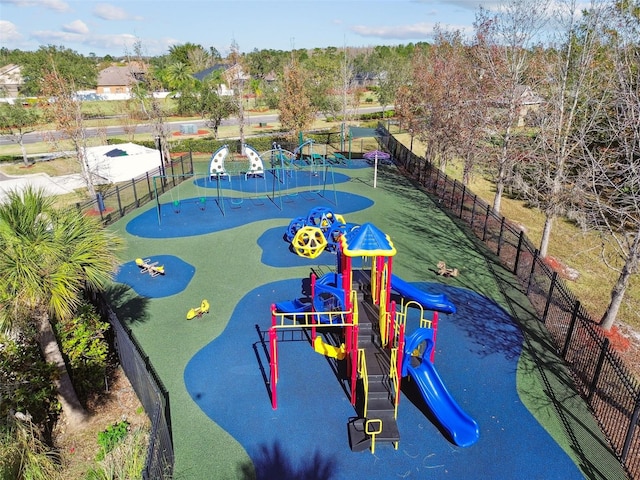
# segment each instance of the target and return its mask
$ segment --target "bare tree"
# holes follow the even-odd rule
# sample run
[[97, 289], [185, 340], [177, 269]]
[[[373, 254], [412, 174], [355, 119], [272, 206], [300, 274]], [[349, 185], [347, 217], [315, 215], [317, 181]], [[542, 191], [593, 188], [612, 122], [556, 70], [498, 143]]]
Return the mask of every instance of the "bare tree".
[[137, 41], [134, 45], [133, 56], [128, 57], [130, 72], [132, 97], [138, 102], [142, 116], [153, 129], [154, 135], [159, 143], [162, 157], [164, 162], [169, 162], [170, 158], [169, 143], [168, 141], [169, 131], [166, 120], [168, 114], [165, 110], [162, 99], [155, 94], [161, 91], [162, 87], [160, 82], [156, 77], [153, 71], [148, 67], [143, 54], [143, 47], [141, 42]]
[[244, 130], [246, 122], [244, 108], [244, 93], [245, 83], [247, 79], [244, 72], [239, 47], [236, 41], [233, 40], [230, 48], [230, 52], [227, 59], [231, 66], [225, 73], [225, 75], [233, 90], [233, 96], [235, 105], [233, 109], [237, 116], [238, 120], [240, 143], [240, 153], [244, 155], [245, 134]]
[[589, 14], [583, 17], [578, 0], [569, 0], [560, 4], [557, 13], [551, 16], [557, 20], [557, 37], [555, 43], [545, 51], [538, 51], [536, 65], [539, 77], [537, 85], [546, 100], [540, 104], [537, 114], [536, 131], [531, 141], [524, 144], [522, 154], [517, 157], [522, 161], [516, 167], [516, 187], [531, 205], [540, 209], [545, 217], [539, 252], [541, 257], [546, 257], [554, 221], [566, 213], [576, 193], [572, 174], [582, 161], [580, 149], [582, 131], [593, 129], [591, 124], [595, 117], [586, 114], [591, 108], [586, 103], [594, 104], [606, 100], [598, 68], [593, 68], [600, 50], [600, 40], [597, 30], [598, 24], [603, 21], [605, 2], [598, 0], [591, 3]]
[[476, 52], [483, 78], [491, 92], [490, 95], [496, 107], [496, 114], [491, 126], [494, 139], [489, 169], [493, 174], [496, 190], [492, 207], [495, 214], [500, 212], [502, 196], [512, 171], [514, 159], [512, 155], [514, 130], [517, 128], [523, 105], [523, 88], [531, 78], [529, 68], [530, 53], [527, 49], [531, 47], [538, 37], [547, 18], [548, 0], [539, 0], [534, 7], [529, 0], [507, 0], [501, 4], [495, 14], [481, 8], [476, 18]]
[[482, 83], [472, 61], [468, 47], [464, 44], [462, 35], [459, 31], [447, 32], [439, 30], [435, 42], [430, 48], [416, 52], [413, 62], [413, 72], [410, 85], [399, 91], [396, 108], [404, 126], [414, 135], [427, 144], [427, 157], [444, 171], [450, 158], [454, 156], [461, 156], [465, 161], [465, 177], [467, 181], [473, 160], [476, 146], [482, 133], [480, 126], [484, 123], [485, 100], [481, 93]]
[[611, 76], [611, 81], [605, 88], [609, 95], [608, 100], [595, 113], [598, 121], [585, 137], [583, 145], [588, 167], [585, 172], [584, 197], [585, 222], [589, 228], [597, 229], [603, 236], [603, 261], [611, 268], [618, 272], [618, 277], [612, 288], [610, 302], [601, 320], [601, 327], [609, 330], [617, 318], [632, 276], [638, 274], [640, 265], [640, 68], [640, 50], [637, 45], [640, 34], [640, 8], [630, 8], [628, 4], [619, 3], [612, 10], [613, 14], [603, 29], [610, 43], [612, 63], [602, 65]]
[[[55, 124], [57, 133], [61, 136], [63, 140], [67, 140], [71, 143], [75, 153], [77, 161], [81, 168], [82, 176], [90, 196], [95, 198], [96, 192], [94, 184], [94, 173], [87, 156], [88, 139], [82, 112], [82, 101], [77, 97], [73, 80], [62, 76], [57, 69], [55, 64], [52, 60], [49, 70], [44, 75], [41, 81], [42, 94], [49, 99], [44, 108], [47, 115]], [[50, 141], [56, 143], [60, 138], [51, 136]]]

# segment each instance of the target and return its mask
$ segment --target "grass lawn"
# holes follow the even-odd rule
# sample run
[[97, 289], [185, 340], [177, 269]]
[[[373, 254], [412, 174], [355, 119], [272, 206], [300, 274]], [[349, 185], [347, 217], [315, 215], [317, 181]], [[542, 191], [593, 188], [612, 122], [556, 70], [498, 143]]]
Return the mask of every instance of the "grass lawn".
[[[549, 249], [549, 255], [558, 259], [564, 264], [578, 271], [580, 275], [577, 281], [569, 283], [570, 288], [595, 319], [600, 318], [608, 305], [612, 287], [617, 279], [618, 273], [606, 267], [600, 256], [602, 251], [603, 241], [598, 233], [583, 230], [573, 222], [565, 219], [559, 219], [554, 223]], [[501, 214], [523, 226], [527, 235], [535, 245], [539, 245], [544, 223], [544, 216], [539, 210], [530, 208], [522, 201], [503, 196]], [[630, 285], [617, 320], [627, 324], [637, 331], [640, 331], [640, 275], [631, 276]], [[469, 185], [470, 189], [487, 203], [492, 204], [495, 192], [495, 188], [492, 182], [480, 175], [476, 174]], [[446, 174], [462, 182], [462, 165], [451, 162]], [[425, 146], [414, 137], [413, 146], [415, 152], [424, 152]], [[411, 140], [408, 134], [395, 135], [404, 145], [409, 146]]]

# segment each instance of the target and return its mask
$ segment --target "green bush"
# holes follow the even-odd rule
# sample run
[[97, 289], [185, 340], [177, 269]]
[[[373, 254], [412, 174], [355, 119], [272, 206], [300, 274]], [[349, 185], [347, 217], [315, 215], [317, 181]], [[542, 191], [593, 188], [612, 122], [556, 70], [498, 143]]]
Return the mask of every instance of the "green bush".
[[57, 372], [55, 366], [47, 364], [43, 359], [40, 351], [36, 343], [18, 342], [8, 339], [0, 339], [3, 345], [0, 349], [0, 423], [4, 422], [8, 417], [10, 411], [30, 413], [33, 423], [44, 426], [53, 414], [59, 410], [59, 405], [56, 398], [56, 392], [53, 381]]
[[95, 460], [99, 461], [103, 460], [107, 454], [111, 452], [114, 448], [124, 440], [128, 433], [130, 424], [124, 420], [108, 427], [103, 431], [98, 434], [98, 439], [97, 439], [100, 449]]
[[141, 428], [136, 428], [131, 431], [113, 447], [111, 451], [105, 455], [103, 459], [98, 461], [98, 465], [87, 472], [86, 476], [86, 480], [125, 480], [142, 478], [142, 471], [145, 464], [146, 454], [148, 443], [148, 434]]
[[69, 367], [74, 386], [79, 397], [85, 400], [91, 392], [102, 391], [108, 363], [109, 346], [104, 334], [109, 328], [109, 323], [101, 321], [99, 314], [91, 304], [85, 303], [79, 307], [75, 317], [70, 321], [62, 323], [56, 325], [57, 336], [61, 344], [61, 349]]

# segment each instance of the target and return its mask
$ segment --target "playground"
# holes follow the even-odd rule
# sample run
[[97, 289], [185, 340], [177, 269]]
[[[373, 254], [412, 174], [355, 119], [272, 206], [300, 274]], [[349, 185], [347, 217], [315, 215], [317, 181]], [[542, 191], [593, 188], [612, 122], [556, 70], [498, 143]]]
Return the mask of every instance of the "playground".
[[[454, 479], [537, 478], [543, 479], [626, 478], [584, 402], [572, 388], [570, 375], [551, 349], [549, 340], [516, 282], [467, 230], [444, 213], [428, 196], [414, 188], [390, 162], [344, 161], [309, 152], [247, 152], [248, 163], [236, 171], [229, 171], [223, 146], [204, 169], [112, 226], [125, 237], [127, 246], [109, 298], [116, 313], [130, 327], [169, 392], [176, 459], [174, 479], [372, 479], [445, 477]], [[375, 366], [381, 366], [387, 406], [379, 407], [375, 393]]]

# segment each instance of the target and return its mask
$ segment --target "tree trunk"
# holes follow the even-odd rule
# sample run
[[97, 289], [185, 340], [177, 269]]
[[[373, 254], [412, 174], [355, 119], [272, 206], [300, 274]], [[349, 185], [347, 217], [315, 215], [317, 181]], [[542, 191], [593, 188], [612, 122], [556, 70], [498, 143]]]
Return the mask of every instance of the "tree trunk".
[[604, 330], [609, 330], [613, 325], [616, 319], [626, 291], [631, 274], [625, 265], [612, 290], [610, 302], [601, 320], [600, 325]]
[[58, 376], [54, 382], [57, 391], [57, 395], [62, 407], [63, 412], [67, 420], [70, 429], [76, 429], [82, 426], [89, 416], [87, 412], [81, 404], [77, 396], [52, 327], [48, 315], [42, 313], [37, 320], [38, 332], [37, 340], [44, 357], [48, 363], [52, 363], [58, 368]]
[[493, 204], [492, 209], [495, 214], [499, 214], [500, 212], [501, 206], [501, 202], [504, 189], [504, 184], [503, 182], [500, 182], [496, 183], [496, 192], [494, 196]]
[[546, 258], [548, 252], [548, 248], [552, 229], [555, 216], [548, 214], [545, 217], [545, 221], [543, 229], [541, 241], [540, 245], [539, 254], [541, 258]]

